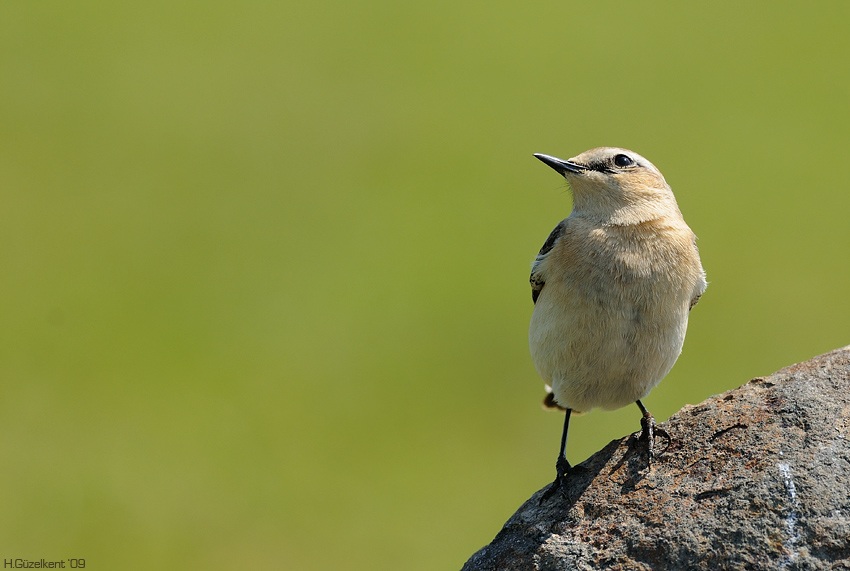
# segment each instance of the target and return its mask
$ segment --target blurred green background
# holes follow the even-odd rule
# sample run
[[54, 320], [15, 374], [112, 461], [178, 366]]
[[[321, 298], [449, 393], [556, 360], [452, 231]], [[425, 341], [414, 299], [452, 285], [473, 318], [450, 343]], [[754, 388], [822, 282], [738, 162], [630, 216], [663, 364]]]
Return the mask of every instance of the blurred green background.
[[[571, 209], [564, 182], [530, 155], [538, 151], [568, 157], [598, 145], [626, 146], [646, 156], [664, 171], [699, 242], [711, 286], [693, 315], [683, 357], [645, 403], [660, 418], [752, 378], [850, 343], [848, 141], [850, 130], [850, 3], [736, 3], [650, 5], [489, 2], [130, 3], [45, 1], [0, 4], [0, 507], [0, 558], [87, 558], [87, 569], [453, 569], [491, 539], [521, 502], [552, 479], [562, 416], [541, 411], [542, 386], [529, 359], [526, 336], [532, 305], [527, 281], [531, 260], [550, 231]], [[569, 455], [575, 462], [639, 427], [637, 408], [581, 416], [572, 425]]]

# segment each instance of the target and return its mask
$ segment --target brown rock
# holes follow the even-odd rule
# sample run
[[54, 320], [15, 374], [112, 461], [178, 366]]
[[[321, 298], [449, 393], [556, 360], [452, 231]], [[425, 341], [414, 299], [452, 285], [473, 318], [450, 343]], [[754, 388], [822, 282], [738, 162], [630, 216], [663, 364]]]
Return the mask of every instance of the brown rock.
[[462, 570], [663, 569], [850, 569], [850, 346], [793, 366], [692, 406], [687, 406], [659, 426], [669, 434], [671, 439], [656, 438], [656, 460], [648, 467], [645, 444], [632, 435], [610, 443], [571, 474], [566, 489], [541, 502], [542, 489], [521, 506], [491, 543], [469, 558]]

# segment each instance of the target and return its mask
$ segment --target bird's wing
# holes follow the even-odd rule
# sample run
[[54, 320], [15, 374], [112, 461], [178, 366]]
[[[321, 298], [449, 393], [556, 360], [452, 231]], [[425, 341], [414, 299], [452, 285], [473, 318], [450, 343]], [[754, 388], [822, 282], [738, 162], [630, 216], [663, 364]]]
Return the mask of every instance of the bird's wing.
[[689, 307], [689, 311], [697, 304], [701, 297], [702, 293], [700, 293], [693, 297], [690, 301]]
[[707, 283], [705, 280], [705, 276], [703, 272], [697, 285], [689, 304], [689, 311], [698, 303], [701, 297], [705, 291], [707, 287]]
[[[700, 273], [691, 298], [689, 306], [689, 311], [698, 303], [701, 297], [706, 290], [707, 286], [705, 271], [700, 267]], [[693, 246], [698, 258], [697, 246], [695, 240], [694, 241]]]
[[532, 299], [535, 304], [538, 297], [545, 283], [545, 279], [540, 270], [541, 262], [552, 249], [559, 238], [564, 234], [566, 227], [566, 219], [555, 227], [546, 240], [540, 250], [533, 264], [530, 278], [530, 282], [532, 291]]

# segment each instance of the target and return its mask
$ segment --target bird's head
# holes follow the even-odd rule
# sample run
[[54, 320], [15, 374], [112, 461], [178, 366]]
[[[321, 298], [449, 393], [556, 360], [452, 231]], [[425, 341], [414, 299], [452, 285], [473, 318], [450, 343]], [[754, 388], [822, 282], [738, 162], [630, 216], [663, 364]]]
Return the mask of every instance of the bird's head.
[[618, 224], [634, 224], [675, 214], [680, 216], [672, 191], [659, 170], [649, 161], [637, 153], [623, 148], [599, 147], [587, 151], [567, 160], [537, 153], [534, 156], [564, 176], [573, 194], [575, 213], [596, 219], [603, 223]]

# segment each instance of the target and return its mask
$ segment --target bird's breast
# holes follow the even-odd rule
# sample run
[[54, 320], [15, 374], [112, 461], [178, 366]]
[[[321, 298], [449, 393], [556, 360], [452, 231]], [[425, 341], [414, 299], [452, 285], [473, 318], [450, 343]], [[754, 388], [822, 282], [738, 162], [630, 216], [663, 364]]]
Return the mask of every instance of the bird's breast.
[[666, 241], [652, 235], [622, 241], [604, 230], [588, 231], [583, 240], [565, 241], [554, 248], [544, 261], [545, 283], [534, 309], [529, 334], [531, 353], [538, 372], [551, 385], [560, 404], [581, 410], [596, 407], [615, 408], [642, 397], [670, 370], [681, 350], [687, 325], [688, 310], [695, 278], [692, 271], [683, 265], [686, 260], [675, 241]]

